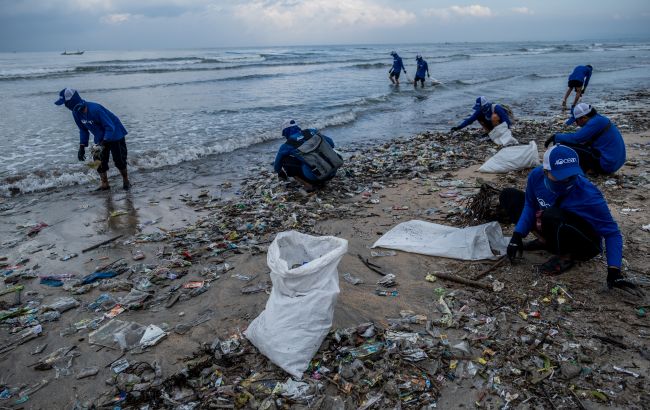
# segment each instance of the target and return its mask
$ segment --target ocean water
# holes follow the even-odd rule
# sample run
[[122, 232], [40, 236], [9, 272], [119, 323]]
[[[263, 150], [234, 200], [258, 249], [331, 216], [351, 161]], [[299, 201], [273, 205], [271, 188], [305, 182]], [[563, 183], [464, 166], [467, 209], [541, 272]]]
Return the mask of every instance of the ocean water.
[[[532, 118], [558, 114], [568, 75], [576, 64], [593, 64], [594, 74], [583, 101], [598, 105], [605, 97], [610, 100], [631, 90], [650, 87], [650, 42], [565, 43], [561, 42], [510, 42], [506, 43], [471, 43], [245, 48], [146, 51], [87, 51], [81, 56], [63, 56], [56, 53], [0, 53], [0, 93], [4, 101], [0, 124], [0, 194], [31, 192], [53, 187], [87, 182], [96, 173], [77, 161], [78, 131], [68, 110], [53, 104], [62, 87], [76, 87], [84, 99], [100, 103], [119, 116], [128, 131], [129, 164], [132, 170], [172, 169], [175, 164], [191, 161], [215, 161], [215, 174], [222, 167], [238, 167], [247, 158], [272, 160], [275, 147], [280, 144], [280, 124], [287, 118], [295, 118], [301, 125], [320, 128], [340, 145], [366, 144], [428, 130], [447, 130], [470, 113], [476, 96], [485, 95], [492, 101], [510, 104], [518, 118]], [[437, 85], [415, 90], [407, 80], [413, 78], [416, 54], [420, 52], [429, 63], [431, 78], [441, 82]], [[387, 77], [392, 61], [389, 51], [396, 50], [403, 58], [408, 72], [399, 87], [391, 86]]]

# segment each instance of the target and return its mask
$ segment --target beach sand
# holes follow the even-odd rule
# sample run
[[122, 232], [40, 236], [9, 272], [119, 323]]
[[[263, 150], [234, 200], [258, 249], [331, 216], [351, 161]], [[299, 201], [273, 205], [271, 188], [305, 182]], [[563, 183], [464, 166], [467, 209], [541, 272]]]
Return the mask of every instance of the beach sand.
[[[42, 306], [62, 296], [75, 296], [83, 305], [63, 313], [59, 321], [43, 323], [43, 334], [0, 355], [1, 383], [10, 387], [31, 386], [46, 378], [49, 383], [29, 396], [24, 408], [70, 408], [76, 403], [90, 402], [111, 388], [103, 382], [111, 376], [109, 365], [122, 355], [120, 351], [88, 344], [88, 328], [63, 337], [60, 332], [76, 322], [102, 315], [83, 308], [104, 292], [119, 297], [129, 292], [94, 289], [76, 296], [63, 289], [40, 285], [38, 279], [15, 276], [29, 269], [40, 274], [74, 273], [78, 278], [122, 257], [130, 265], [143, 263], [159, 266], [184, 250], [183, 245], [193, 240], [201, 245], [189, 250], [191, 266], [173, 268], [188, 275], [150, 288], [154, 295], [143, 309], [126, 311], [116, 318], [170, 328], [204, 317], [209, 319], [181, 334], [171, 331], [165, 340], [139, 354], [129, 352], [124, 355], [130, 362], [158, 362], [165, 378], [182, 367], [182, 358], [193, 354], [203, 344], [242, 330], [265, 308], [267, 293], [241, 294], [242, 286], [268, 280], [265, 249], [276, 233], [291, 225], [268, 226], [255, 238], [259, 244], [217, 254], [210, 246], [214, 239], [191, 234], [210, 232], [210, 222], [230, 214], [248, 182], [216, 185], [214, 176], [206, 172], [188, 183], [151, 186], [146, 175], [134, 175], [135, 185], [131, 192], [90, 193], [80, 188], [50, 191], [2, 201], [1, 238], [0, 254], [9, 266], [21, 263], [9, 277], [24, 285], [21, 302], [38, 301]], [[383, 177], [363, 176], [358, 172], [382, 166], [380, 159], [395, 146], [389, 143], [374, 151], [368, 148], [350, 150], [346, 155], [356, 171], [316, 194], [306, 194], [292, 184], [276, 184], [288, 193], [270, 200], [261, 190], [257, 201], [296, 201], [307, 207], [321, 199], [334, 206], [316, 209], [312, 218], [297, 218], [291, 227], [297, 230], [348, 239], [350, 248], [338, 267], [339, 275], [348, 272], [365, 282], [355, 286], [340, 279], [341, 293], [335, 310], [334, 327], [348, 327], [370, 321], [384, 327], [403, 310], [429, 315], [437, 299], [434, 289], [442, 288], [455, 299], [465, 301], [470, 311], [491, 316], [504, 312], [508, 317], [493, 366], [510, 367], [521, 361], [518, 338], [530, 324], [550, 323], [558, 332], [556, 339], [544, 342], [556, 347], [565, 342], [578, 344], [590, 374], [571, 381], [579, 391], [604, 390], [614, 407], [641, 408], [648, 400], [648, 316], [638, 318], [635, 311], [649, 300], [634, 300], [625, 293], [605, 289], [606, 266], [602, 257], [583, 263], [560, 277], [540, 277], [534, 266], [549, 257], [543, 252], [527, 252], [524, 262], [513, 266], [507, 261], [483, 279], [487, 283], [495, 279], [505, 283], [505, 290], [494, 293], [439, 279], [433, 284], [424, 280], [429, 272], [450, 272], [469, 279], [492, 265], [493, 261], [468, 262], [399, 252], [395, 255], [370, 259], [397, 277], [399, 296], [384, 298], [373, 293], [380, 275], [368, 269], [356, 256], [369, 257], [372, 243], [396, 224], [416, 218], [458, 227], [464, 197], [478, 192], [477, 178], [501, 188], [513, 185], [523, 190], [528, 170], [499, 175], [477, 173], [478, 168], [496, 146], [477, 141], [477, 130], [467, 130], [454, 136], [429, 134], [414, 137], [411, 143], [401, 141], [394, 155], [415, 165], [409, 174], [381, 170]], [[615, 176], [592, 179], [604, 193], [624, 235], [624, 255], [627, 274], [644, 280], [647, 294], [649, 233], [640, 228], [648, 223], [647, 211], [650, 135], [647, 114], [650, 92], [632, 94], [627, 105], [610, 115], [611, 106], [600, 110], [617, 122], [626, 139], [628, 162]], [[472, 406], [479, 398], [492, 407], [505, 400], [474, 386], [471, 378], [436, 381], [439, 409]], [[175, 284], [215, 277], [205, 274], [224, 260], [234, 268], [212, 281], [206, 292], [166, 309], [167, 295]], [[80, 355], [73, 360], [70, 375], [56, 379], [54, 370], [38, 371], [29, 366], [43, 356], [63, 346], [76, 346]], [[542, 155], [544, 139], [554, 130], [562, 129], [561, 114], [545, 122], [518, 122], [513, 133], [522, 143], [535, 138]], [[475, 147], [463, 155], [449, 155], [442, 166], [430, 167], [420, 161], [427, 141], [441, 145]], [[520, 393], [518, 403], [530, 397], [532, 407], [550, 407], [555, 398], [545, 397], [539, 387], [503, 380], [509, 393]], [[535, 305], [559, 283], [572, 295], [564, 307]], [[274, 217], [272, 213], [234, 216], [237, 221], [254, 223]], [[99, 375], [78, 381], [73, 375], [90, 366], [99, 366]], [[517, 312], [542, 311], [542, 323], [522, 318]], [[121, 234], [121, 238], [105, 246], [82, 254], [83, 249]], [[440, 181], [463, 180], [469, 188], [440, 187]], [[12, 326], [2, 326], [0, 337], [4, 345], [12, 340]], [[171, 233], [161, 242], [148, 242], [142, 238], [156, 233]], [[638, 379], [613, 370], [615, 365], [647, 376]], [[593, 395], [581, 399], [589, 409], [603, 406]], [[28, 225], [40, 222], [50, 225], [31, 237]], [[0, 296], [4, 310], [13, 304], [14, 294]], [[592, 337], [596, 335], [621, 341], [625, 348]], [[450, 337], [464, 337], [465, 329], [448, 329]], [[136, 263], [131, 256], [139, 249], [147, 258]], [[552, 389], [563, 383], [559, 375], [548, 382]], [[255, 276], [249, 283], [237, 279], [234, 274]], [[37, 345], [48, 344], [41, 354], [31, 355]], [[457, 190], [457, 197], [443, 198], [440, 193]], [[64, 262], [59, 259], [74, 252], [79, 255]], [[115, 279], [128, 280], [132, 275], [126, 272]], [[158, 222], [137, 229], [137, 225], [153, 220]], [[9, 405], [16, 400], [15, 396], [0, 405]], [[119, 178], [111, 173], [115, 187]], [[506, 235], [513, 226], [503, 226]]]

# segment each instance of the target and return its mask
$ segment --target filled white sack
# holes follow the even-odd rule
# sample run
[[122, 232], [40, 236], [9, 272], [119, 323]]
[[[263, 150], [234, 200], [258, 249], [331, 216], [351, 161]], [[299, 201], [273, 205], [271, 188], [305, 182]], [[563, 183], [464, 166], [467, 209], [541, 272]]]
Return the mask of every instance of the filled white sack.
[[373, 248], [378, 247], [400, 250], [408, 252], [465, 260], [495, 259], [506, 252], [508, 241], [503, 235], [499, 224], [495, 222], [464, 228], [458, 228], [417, 220], [413, 220], [399, 224], [386, 233], [373, 244]]
[[[347, 252], [348, 240], [330, 236], [317, 237], [293, 231], [279, 233], [268, 249], [267, 260], [273, 287], [265, 309], [249, 326], [244, 334], [265, 356], [295, 378], [300, 378], [332, 326], [334, 308], [339, 291], [339, 283], [337, 266], [342, 257]], [[292, 270], [293, 265], [300, 265]]]
[[536, 142], [531, 141], [526, 145], [520, 145], [507, 147], [502, 149], [484, 163], [477, 171], [488, 173], [504, 173], [516, 170], [537, 167], [540, 163]]
[[517, 145], [519, 144], [518, 140], [514, 138], [511, 131], [508, 127], [507, 123], [503, 122], [492, 129], [488, 134], [491, 140], [497, 144], [504, 146]]

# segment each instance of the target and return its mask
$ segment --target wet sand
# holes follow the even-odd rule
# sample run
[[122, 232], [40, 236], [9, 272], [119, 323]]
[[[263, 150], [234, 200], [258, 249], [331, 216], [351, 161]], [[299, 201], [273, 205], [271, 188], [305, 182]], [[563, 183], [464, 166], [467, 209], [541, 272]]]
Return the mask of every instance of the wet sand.
[[[485, 279], [505, 282], [505, 291], [495, 294], [444, 281], [426, 282], [424, 276], [435, 271], [452, 272], [468, 278], [492, 265], [492, 261], [466, 262], [399, 252], [394, 256], [372, 258], [382, 268], [397, 275], [399, 297], [383, 297], [373, 294], [380, 276], [363, 265], [356, 255], [369, 256], [372, 243], [396, 224], [416, 218], [449, 225], [457, 223], [456, 213], [463, 205], [462, 196], [477, 193], [477, 177], [498, 187], [512, 186], [523, 187], [527, 170], [496, 175], [475, 172], [481, 163], [473, 159], [490, 156], [484, 151], [467, 154], [473, 165], [418, 173], [417, 177], [380, 180], [381, 187], [371, 188], [374, 204], [360, 192], [348, 195], [334, 184], [312, 196], [289, 185], [290, 197], [308, 202], [315, 197], [337, 196], [341, 206], [351, 209], [354, 216], [331, 217], [294, 229], [341, 237], [349, 240], [349, 250], [339, 265], [339, 274], [348, 272], [366, 282], [355, 286], [340, 279], [341, 292], [335, 312], [334, 327], [350, 327], [369, 320], [387, 327], [386, 317], [398, 317], [401, 309], [429, 315], [436, 300], [434, 289], [442, 287], [459, 298], [471, 300], [471, 308], [487, 313], [503, 307], [513, 317], [505, 337], [521, 334], [527, 321], [517, 319], [517, 313], [548, 293], [559, 282], [572, 292], [571, 311], [545, 312], [556, 321], [560, 315], [566, 330], [572, 330], [578, 342], [588, 347], [596, 369], [611, 371], [611, 366], [637, 366], [635, 371], [647, 375], [650, 362], [647, 352], [648, 321], [635, 316], [635, 307], [649, 301], [632, 301], [622, 292], [604, 290], [606, 272], [602, 258], [586, 262], [559, 278], [540, 278], [532, 264], [543, 262], [549, 255], [538, 252], [527, 254], [525, 262], [514, 267], [507, 262]], [[80, 277], [122, 257], [130, 266], [138, 263], [161, 264], [166, 252], [181, 252], [174, 245], [174, 236], [162, 242], [141, 242], [140, 235], [191, 230], [221, 211], [220, 205], [239, 196], [239, 179], [232, 173], [233, 184], [215, 184], [215, 176], [207, 168], [190, 183], [159, 184], [157, 189], [142, 175], [134, 175], [134, 189], [127, 193], [117, 189], [107, 193], [89, 193], [88, 188], [59, 190], [3, 200], [0, 253], [9, 265], [21, 262], [17, 272], [30, 268], [40, 274], [72, 273]], [[147, 325], [151, 323], [169, 329], [202, 317], [209, 319], [181, 334], [171, 331], [165, 340], [142, 353], [125, 353], [129, 361], [159, 362], [165, 376], [174, 373], [181, 366], [180, 359], [195, 352], [200, 345], [244, 329], [263, 309], [268, 296], [264, 293], [242, 295], [241, 287], [268, 279], [265, 248], [275, 235], [272, 228], [259, 237], [262, 252], [249, 250], [191, 257], [192, 267], [178, 268], [188, 275], [166, 285], [155, 287], [154, 301], [141, 310], [126, 311], [117, 318]], [[103, 381], [112, 375], [108, 366], [123, 354], [119, 351], [88, 344], [88, 329], [63, 337], [59, 333], [70, 325], [97, 315], [83, 308], [104, 292], [123, 297], [128, 291], [103, 291], [96, 287], [87, 293], [75, 296], [83, 306], [63, 313], [59, 321], [43, 323], [43, 335], [0, 355], [1, 382], [10, 386], [32, 385], [45, 378], [50, 383], [31, 395], [24, 408], [65, 408], [95, 399], [108, 388]], [[650, 150], [650, 135], [644, 111], [626, 110], [616, 115], [627, 144], [628, 162], [615, 176], [594, 179], [609, 201], [610, 208], [624, 235], [627, 274], [648, 280], [648, 232], [640, 229], [647, 224], [648, 183], [640, 176], [647, 176]], [[164, 296], [176, 282], [205, 280], [204, 268], [210, 269], [224, 260], [235, 268], [212, 281], [207, 292], [165, 308]], [[76, 345], [80, 355], [73, 360], [71, 375], [55, 379], [53, 370], [39, 371], [27, 366], [60, 347]], [[468, 380], [444, 381], [440, 386], [439, 408], [470, 406], [477, 400], [477, 391]], [[45, 304], [70, 292], [38, 284], [38, 279], [20, 278], [17, 283], [24, 284], [22, 303], [32, 300]], [[631, 380], [626, 390], [615, 396], [612, 405], [638, 407], [648, 392], [647, 380]], [[560, 126], [560, 116], [543, 124], [528, 124], [523, 129], [539, 128], [541, 134], [533, 136], [542, 154], [544, 135]], [[460, 188], [456, 198], [444, 198], [439, 194], [450, 189], [438, 185], [439, 181], [464, 180], [470, 188]], [[624, 350], [592, 341], [592, 334], [614, 336], [632, 348]], [[454, 137], [434, 136], [441, 144], [455, 144], [454, 138], [468, 144], [477, 132], [467, 131]], [[99, 367], [99, 375], [78, 381], [74, 376], [79, 370], [92, 365]], [[80, 250], [121, 234], [123, 238], [84, 254]], [[29, 229], [18, 227], [40, 222], [49, 225], [34, 236], [26, 236]], [[0, 337], [4, 344], [11, 339], [11, 327], [3, 326]], [[0, 297], [5, 309], [13, 303], [13, 293]], [[257, 276], [248, 283], [237, 279], [234, 274]], [[417, 162], [417, 145], [404, 159]], [[136, 263], [132, 257], [137, 249], [147, 257]], [[42, 354], [31, 355], [37, 345], [48, 344]], [[79, 255], [64, 262], [59, 259], [74, 252]], [[154, 220], [159, 222], [137, 229], [137, 225]], [[516, 133], [517, 137], [524, 143], [530, 138]], [[112, 184], [116, 186], [119, 178], [112, 173]], [[15, 397], [1, 404], [12, 405]], [[599, 406], [591, 397], [589, 405]], [[359, 153], [355, 148], [347, 156]]]

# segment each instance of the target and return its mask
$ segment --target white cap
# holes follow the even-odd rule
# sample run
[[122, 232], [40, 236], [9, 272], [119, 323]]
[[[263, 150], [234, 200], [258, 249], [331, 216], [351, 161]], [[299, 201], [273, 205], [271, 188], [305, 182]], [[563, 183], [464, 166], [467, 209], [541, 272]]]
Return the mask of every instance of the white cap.
[[584, 103], [580, 103], [576, 105], [576, 106], [572, 108], [571, 113], [572, 114], [570, 118], [565, 122], [566, 125], [570, 125], [574, 123], [577, 119], [582, 117], [588, 114], [592, 110], [592, 106], [588, 104]]

